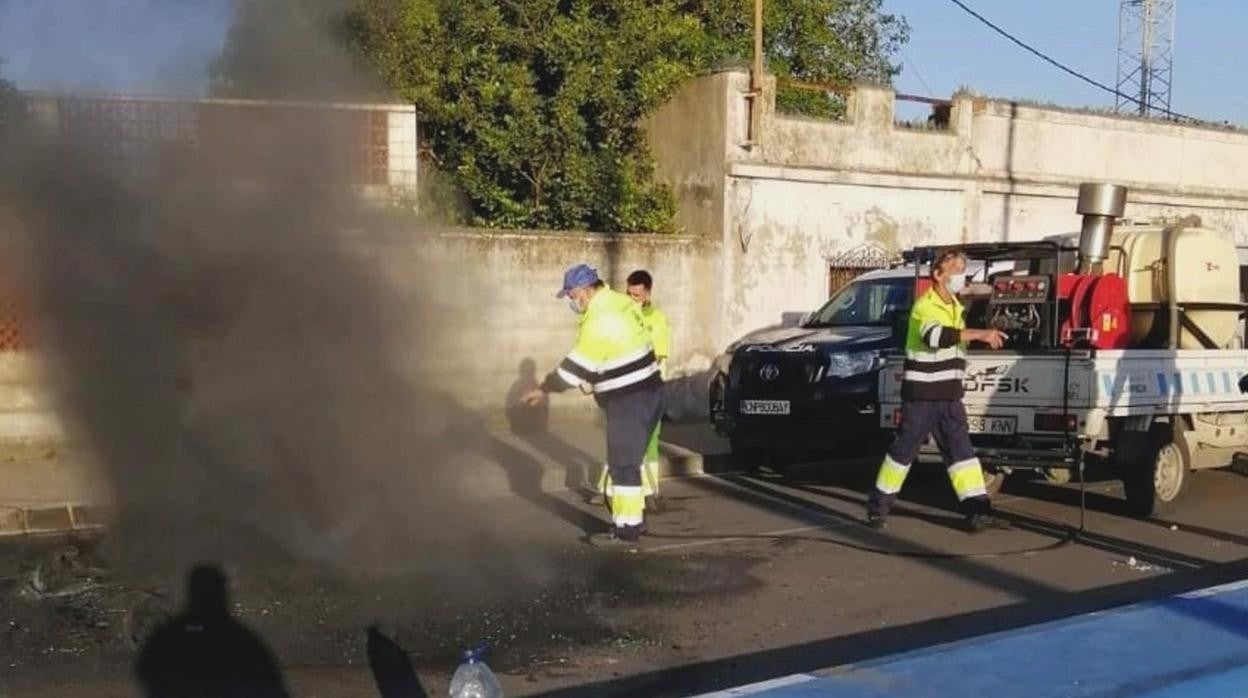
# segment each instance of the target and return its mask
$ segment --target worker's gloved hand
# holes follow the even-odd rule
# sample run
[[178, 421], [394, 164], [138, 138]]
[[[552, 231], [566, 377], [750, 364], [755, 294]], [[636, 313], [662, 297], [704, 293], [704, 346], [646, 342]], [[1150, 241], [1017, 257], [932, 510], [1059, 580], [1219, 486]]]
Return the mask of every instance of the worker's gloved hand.
[[547, 394], [540, 389], [534, 389], [521, 396], [520, 401], [527, 406], [533, 407], [543, 404], [547, 399]]
[[982, 341], [986, 342], [992, 349], [1001, 349], [1008, 339], [1008, 335], [1000, 330], [992, 329], [984, 331], [984, 338]]
[[993, 349], [1001, 349], [1008, 338], [1008, 334], [996, 329], [970, 329], [963, 332], [964, 338], [969, 341], [976, 341], [986, 343]]

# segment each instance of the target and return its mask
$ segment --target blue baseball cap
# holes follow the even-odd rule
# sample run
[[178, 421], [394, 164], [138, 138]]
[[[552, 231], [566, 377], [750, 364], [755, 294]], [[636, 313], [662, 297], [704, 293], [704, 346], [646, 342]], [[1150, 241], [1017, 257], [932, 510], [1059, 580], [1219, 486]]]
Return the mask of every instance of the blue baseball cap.
[[570, 268], [566, 271], [564, 276], [563, 287], [557, 295], [556, 298], [563, 298], [567, 296], [572, 289], [589, 286], [599, 282], [600, 278], [596, 270], [585, 264], [579, 264]]

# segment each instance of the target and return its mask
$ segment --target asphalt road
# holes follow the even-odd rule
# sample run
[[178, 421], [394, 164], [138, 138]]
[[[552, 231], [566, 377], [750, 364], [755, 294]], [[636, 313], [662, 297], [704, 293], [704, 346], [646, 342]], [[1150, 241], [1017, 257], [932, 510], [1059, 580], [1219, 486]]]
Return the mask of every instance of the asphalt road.
[[[665, 486], [666, 512], [650, 519], [651, 534], [637, 552], [598, 546], [591, 534], [602, 512], [573, 493], [530, 492], [489, 501], [497, 532], [478, 550], [444, 551], [435, 559], [407, 559], [399, 548], [394, 569], [361, 571], [331, 569], [254, 546], [220, 565], [234, 593], [228, 610], [266, 649], [292, 696], [443, 695], [458, 652], [484, 639], [492, 645], [491, 665], [502, 673], [507, 695], [682, 696], [837, 665], [1248, 577], [1248, 478], [1231, 471], [1199, 473], [1180, 512], [1168, 520], [1140, 521], [1125, 517], [1115, 482], [1089, 482], [1084, 533], [1071, 536], [1080, 523], [1079, 488], [1021, 479], [1008, 482], [997, 503], [1015, 527], [971, 537], [957, 528], [951, 492], [940, 471], [918, 472], [907, 485], [902, 508], [882, 533], [858, 524], [873, 467], [824, 465], [802, 468], [786, 477], [727, 475], [673, 481]], [[107, 536], [98, 539], [9, 541], [0, 552], [0, 696], [128, 696], [136, 693], [135, 663], [154, 630], [180, 611], [187, 570], [130, 564]], [[210, 666], [225, 656], [202, 645], [186, 662]]]

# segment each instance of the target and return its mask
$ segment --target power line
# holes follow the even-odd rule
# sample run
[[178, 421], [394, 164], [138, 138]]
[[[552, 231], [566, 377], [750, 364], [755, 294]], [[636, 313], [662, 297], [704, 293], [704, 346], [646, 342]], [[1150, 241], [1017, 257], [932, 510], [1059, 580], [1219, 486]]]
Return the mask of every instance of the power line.
[[901, 51], [905, 66], [913, 70], [920, 83], [930, 96], [935, 94], [920, 71], [916, 63], [913, 62], [903, 46], [902, 45]]
[[[1118, 99], [1133, 103], [1139, 106], [1144, 106], [1142, 102], [1135, 96], [1125, 94], [1114, 88], [1067, 66], [1021, 40], [974, 10], [967, 5], [961, 0], [948, 0], [952, 3], [1008, 40], [1044, 61], [1064, 72], [1084, 82], [1100, 89], [1114, 96]], [[1200, 122], [1205, 120], [1168, 110], [1167, 115], [1177, 119]]]

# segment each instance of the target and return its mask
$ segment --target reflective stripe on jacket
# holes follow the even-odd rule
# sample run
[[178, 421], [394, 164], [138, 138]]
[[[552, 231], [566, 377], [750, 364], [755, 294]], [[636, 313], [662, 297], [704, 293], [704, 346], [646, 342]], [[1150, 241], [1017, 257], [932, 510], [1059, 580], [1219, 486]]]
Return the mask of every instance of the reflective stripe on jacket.
[[575, 348], [544, 381], [543, 388], [549, 392], [559, 392], [578, 387], [603, 399], [662, 384], [649, 332], [643, 321], [640, 308], [629, 296], [604, 287], [593, 295], [581, 319]]
[[962, 332], [966, 329], [963, 307], [955, 297], [947, 304], [935, 289], [931, 289], [916, 301], [910, 315], [908, 326], [902, 393], [903, 400], [954, 400], [962, 398], [966, 363]]

